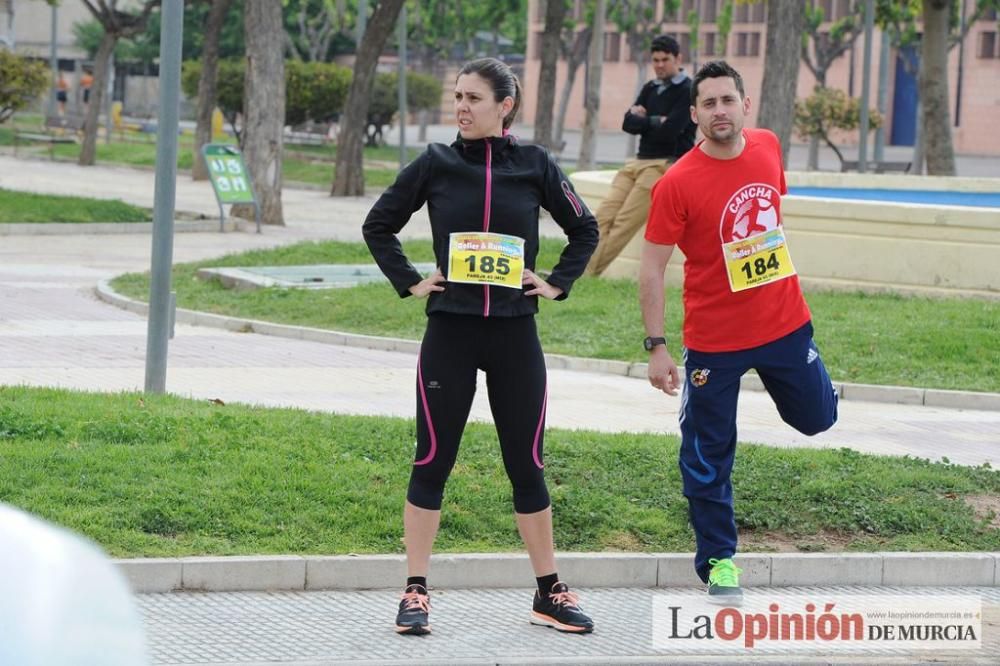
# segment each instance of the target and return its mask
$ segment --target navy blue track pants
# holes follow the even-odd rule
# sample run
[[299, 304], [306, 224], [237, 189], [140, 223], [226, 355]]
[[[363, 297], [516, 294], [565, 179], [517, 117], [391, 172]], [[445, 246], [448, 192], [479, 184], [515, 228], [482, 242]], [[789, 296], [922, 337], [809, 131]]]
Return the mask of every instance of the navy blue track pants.
[[784, 421], [803, 434], [812, 435], [828, 430], [837, 420], [838, 397], [812, 339], [813, 327], [808, 323], [795, 331], [773, 342], [754, 348], [735, 352], [707, 353], [687, 350], [685, 354], [685, 373], [680, 420], [682, 439], [679, 462], [683, 481], [683, 489], [689, 503], [690, 520], [696, 536], [695, 568], [701, 579], [707, 582], [710, 558], [732, 558], [737, 548], [737, 532], [734, 515], [731, 475], [737, 439], [736, 421], [740, 379], [750, 369], [755, 369]]

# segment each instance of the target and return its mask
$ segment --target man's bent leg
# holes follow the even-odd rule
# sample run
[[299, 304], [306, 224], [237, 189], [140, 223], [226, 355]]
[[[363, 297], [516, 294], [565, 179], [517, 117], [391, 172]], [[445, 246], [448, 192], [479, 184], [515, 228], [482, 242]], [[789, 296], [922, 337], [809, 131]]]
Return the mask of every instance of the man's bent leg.
[[780, 339], [756, 349], [753, 363], [766, 389], [774, 401], [783, 420], [798, 431], [810, 436], [828, 430], [838, 419], [838, 396], [812, 338], [813, 328], [810, 322], [803, 327]]

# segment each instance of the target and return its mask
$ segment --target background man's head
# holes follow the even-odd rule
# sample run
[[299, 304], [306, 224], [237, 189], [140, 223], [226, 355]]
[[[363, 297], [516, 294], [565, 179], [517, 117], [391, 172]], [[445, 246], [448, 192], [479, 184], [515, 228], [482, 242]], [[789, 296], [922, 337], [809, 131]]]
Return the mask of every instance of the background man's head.
[[750, 100], [746, 97], [742, 78], [737, 71], [724, 61], [709, 61], [699, 69], [693, 80], [691, 91], [691, 110], [692, 120], [697, 123], [701, 132], [708, 140], [726, 142], [738, 138], [750, 109]]
[[681, 65], [680, 49], [677, 40], [669, 36], [663, 35], [653, 39], [650, 48], [651, 60], [656, 78], [663, 80], [669, 80], [679, 73]]

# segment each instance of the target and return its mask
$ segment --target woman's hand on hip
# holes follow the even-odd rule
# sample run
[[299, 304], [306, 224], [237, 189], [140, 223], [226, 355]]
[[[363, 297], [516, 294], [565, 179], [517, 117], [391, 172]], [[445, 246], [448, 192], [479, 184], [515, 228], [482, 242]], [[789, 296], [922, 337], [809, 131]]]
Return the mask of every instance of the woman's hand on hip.
[[526, 296], [538, 295], [551, 300], [556, 298], [563, 293], [563, 289], [550, 284], [528, 269], [523, 270], [522, 284], [526, 286], [531, 286], [532, 288], [524, 292]]
[[446, 289], [439, 284], [446, 281], [446, 279], [441, 272], [440, 268], [436, 268], [428, 277], [409, 288], [410, 293], [414, 296], [419, 298], [423, 298], [427, 296], [432, 292], [440, 292]]

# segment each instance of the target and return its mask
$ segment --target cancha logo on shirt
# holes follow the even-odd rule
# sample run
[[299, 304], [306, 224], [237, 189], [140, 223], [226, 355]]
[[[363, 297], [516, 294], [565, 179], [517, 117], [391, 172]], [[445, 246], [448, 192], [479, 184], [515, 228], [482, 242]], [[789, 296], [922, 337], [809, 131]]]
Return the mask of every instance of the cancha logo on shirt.
[[778, 205], [780, 201], [780, 195], [776, 189], [765, 183], [754, 183], [741, 187], [729, 200], [723, 210], [720, 222], [720, 236], [723, 243], [745, 239], [777, 228], [780, 224], [778, 213]]

